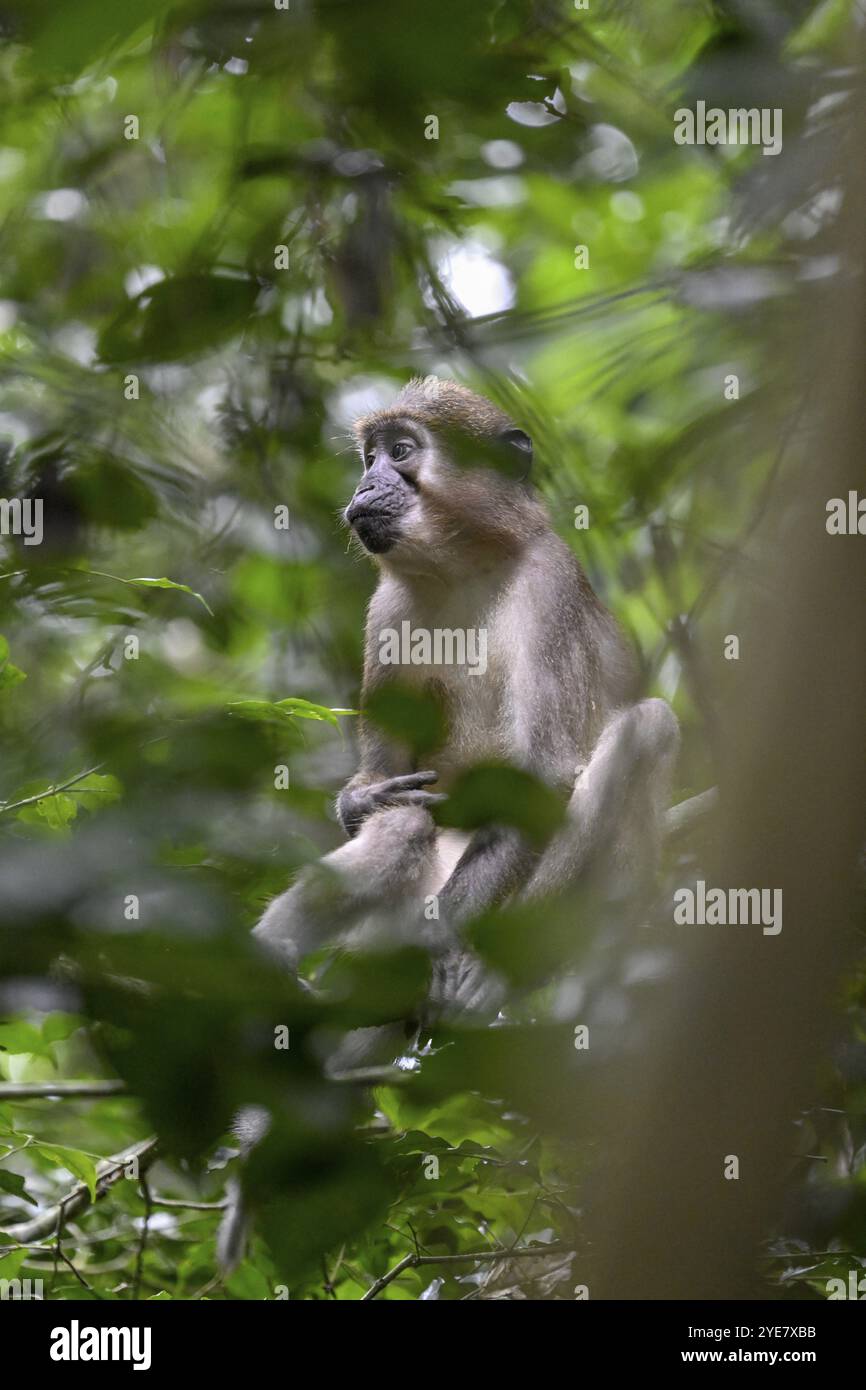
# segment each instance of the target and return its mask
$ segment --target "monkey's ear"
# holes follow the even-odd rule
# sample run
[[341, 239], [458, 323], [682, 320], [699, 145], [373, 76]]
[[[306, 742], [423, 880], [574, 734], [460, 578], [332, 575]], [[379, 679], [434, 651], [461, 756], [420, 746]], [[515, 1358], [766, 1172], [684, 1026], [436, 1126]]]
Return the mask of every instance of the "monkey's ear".
[[516, 427], [510, 427], [502, 432], [501, 439], [511, 448], [515, 451], [520, 459], [522, 476], [526, 477], [530, 470], [533, 457], [533, 445], [530, 436], [524, 431]]

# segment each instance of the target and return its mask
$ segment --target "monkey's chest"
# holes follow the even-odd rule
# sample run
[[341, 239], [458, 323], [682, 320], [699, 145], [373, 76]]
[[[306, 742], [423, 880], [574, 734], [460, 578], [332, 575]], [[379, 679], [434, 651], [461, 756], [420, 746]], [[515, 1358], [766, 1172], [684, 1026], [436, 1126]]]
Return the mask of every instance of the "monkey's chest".
[[428, 673], [423, 683], [423, 689], [436, 700], [441, 710], [445, 731], [444, 741], [431, 755], [431, 763], [439, 774], [441, 784], [445, 784], [474, 763], [508, 758], [511, 741], [509, 732], [507, 700], [500, 682], [490, 670], [476, 678], [465, 672]]

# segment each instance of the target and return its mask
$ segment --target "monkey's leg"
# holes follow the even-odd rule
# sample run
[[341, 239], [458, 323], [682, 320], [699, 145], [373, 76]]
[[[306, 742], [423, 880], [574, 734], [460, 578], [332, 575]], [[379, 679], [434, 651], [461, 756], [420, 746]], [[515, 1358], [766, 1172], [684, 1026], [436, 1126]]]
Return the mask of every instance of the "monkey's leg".
[[671, 775], [679, 743], [678, 723], [666, 702], [651, 698], [614, 716], [603, 731], [586, 767], [581, 771], [569, 804], [566, 823], [553, 839], [536, 867], [526, 870], [528, 850], [514, 831], [477, 834], [440, 895], [444, 926], [434, 953], [434, 973], [428, 1022], [466, 1012], [494, 1016], [505, 996], [503, 984], [461, 943], [459, 929], [467, 919], [485, 907], [508, 896], [521, 902], [552, 894], [591, 876], [621, 897], [636, 893], [652, 872], [658, 859], [663, 811], [667, 809]]
[[659, 699], [648, 699], [615, 715], [603, 731], [589, 761], [580, 774], [569, 803], [566, 825], [558, 832], [520, 896], [522, 900], [540, 897], [599, 873], [621, 895], [635, 891], [655, 867], [659, 855], [662, 819], [668, 806], [672, 772], [679, 745], [679, 726], [667, 703]]
[[435, 858], [436, 829], [428, 811], [419, 805], [379, 810], [370, 815], [354, 838], [300, 873], [294, 885], [270, 904], [253, 934], [276, 959], [295, 974], [304, 955], [346, 934], [359, 920], [378, 908], [398, 909], [404, 900], [418, 904]]
[[425, 1028], [442, 1018], [456, 1017], [466, 1013], [494, 1018], [505, 998], [504, 982], [494, 975], [462, 942], [461, 927], [487, 908], [508, 899], [525, 883], [537, 858], [518, 831], [508, 827], [492, 826], [476, 832], [438, 895], [441, 919], [427, 937], [433, 960], [433, 971], [429, 1003], [423, 1022]]

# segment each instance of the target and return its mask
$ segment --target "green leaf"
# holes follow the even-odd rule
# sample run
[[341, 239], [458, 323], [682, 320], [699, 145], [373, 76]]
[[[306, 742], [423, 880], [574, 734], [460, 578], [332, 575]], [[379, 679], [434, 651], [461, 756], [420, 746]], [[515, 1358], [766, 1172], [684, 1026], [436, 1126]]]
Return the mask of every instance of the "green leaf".
[[11, 1279], [17, 1277], [23, 1261], [27, 1258], [29, 1253], [26, 1249], [12, 1251], [8, 1254], [0, 1257], [0, 1279]]
[[50, 795], [37, 801], [31, 809], [53, 829], [65, 831], [69, 822], [75, 819], [78, 808], [75, 799], [65, 792]]
[[438, 808], [437, 819], [441, 824], [468, 831], [492, 824], [504, 824], [521, 830], [531, 844], [541, 848], [563, 821], [565, 813], [563, 803], [550, 788], [523, 770], [502, 764], [490, 764], [473, 767], [457, 779], [447, 802]]
[[216, 270], [212, 273], [195, 273], [174, 277], [150, 286], [129, 303], [103, 331], [99, 340], [99, 351], [103, 361], [120, 363], [176, 360], [188, 356], [211, 351], [222, 341], [240, 332], [252, 315], [259, 290], [258, 282], [245, 274]]
[[333, 709], [298, 698], [291, 697], [277, 702], [262, 700], [243, 700], [229, 702], [227, 707], [230, 712], [244, 718], [280, 723], [300, 718], [326, 722], [338, 728], [338, 716], [354, 715], [357, 711], [345, 709]]
[[43, 1021], [41, 1030], [43, 1039], [49, 1044], [65, 1040], [85, 1025], [85, 1020], [78, 1015], [61, 1012], [55, 1012], [46, 1016]]
[[38, 1206], [37, 1200], [26, 1190], [25, 1179], [22, 1175], [0, 1167], [0, 1191], [4, 1191], [24, 1199], [33, 1206]]
[[272, 1296], [272, 1288], [263, 1273], [246, 1260], [239, 1265], [226, 1283], [227, 1290], [232, 1297], [244, 1300], [269, 1300]]
[[71, 480], [70, 487], [90, 522], [95, 525], [109, 527], [115, 530], [134, 530], [142, 527], [159, 514], [158, 502], [153, 490], [126, 461], [103, 456], [89, 462], [78, 468]]
[[129, 578], [93, 569], [80, 571], [111, 580], [130, 587], [145, 588], [155, 588], [167, 590], [175, 590], [189, 594], [202, 604], [209, 614], [213, 617], [213, 612], [204, 597], [188, 585], [162, 577], [139, 577]]
[[41, 1031], [30, 1023], [22, 1020], [8, 1023], [0, 1023], [0, 1050], [12, 1055], [31, 1054], [46, 1056], [50, 1055], [45, 1044]]
[[0, 635], [0, 692], [19, 684], [27, 679], [26, 673], [8, 661], [9, 645], [6, 638]]
[[815, 52], [834, 43], [838, 39], [843, 40], [851, 22], [851, 9], [850, 0], [825, 0], [812, 9], [802, 25], [789, 36], [785, 43], [786, 52], [794, 58]]
[[36, 1140], [33, 1146], [49, 1161], [69, 1171], [87, 1186], [92, 1200], [96, 1198], [96, 1188], [97, 1170], [95, 1161], [89, 1154], [77, 1149], [61, 1145], [44, 1144]]
[[366, 716], [394, 739], [406, 745], [419, 758], [444, 743], [447, 729], [442, 700], [433, 691], [423, 691], [391, 680], [372, 692], [367, 703]]
[[93, 810], [112, 804], [120, 799], [122, 792], [122, 786], [118, 779], [112, 775], [92, 773], [68, 789], [66, 794], [86, 809]]
[[132, 579], [121, 581], [137, 587], [146, 588], [155, 588], [167, 590], [176, 590], [189, 594], [202, 604], [208, 613], [213, 617], [213, 611], [201, 593], [194, 590], [188, 585], [171, 580], [165, 577], [156, 578], [146, 577], [137, 577]]

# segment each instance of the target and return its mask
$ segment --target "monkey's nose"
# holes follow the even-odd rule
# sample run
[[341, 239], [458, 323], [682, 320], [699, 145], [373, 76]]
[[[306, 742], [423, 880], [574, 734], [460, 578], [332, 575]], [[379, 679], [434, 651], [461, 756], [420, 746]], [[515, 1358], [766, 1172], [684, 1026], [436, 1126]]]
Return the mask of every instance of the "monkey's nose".
[[349, 523], [360, 513], [366, 510], [364, 500], [367, 494], [374, 492], [376, 488], [371, 484], [364, 486], [359, 486], [347, 507], [344, 514]]

